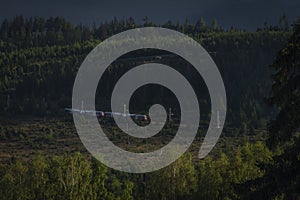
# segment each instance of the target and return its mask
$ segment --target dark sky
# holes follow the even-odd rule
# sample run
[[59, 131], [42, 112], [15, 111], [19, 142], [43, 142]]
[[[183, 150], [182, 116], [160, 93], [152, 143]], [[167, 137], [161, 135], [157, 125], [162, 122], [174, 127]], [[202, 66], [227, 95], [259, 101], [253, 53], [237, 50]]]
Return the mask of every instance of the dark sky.
[[291, 22], [300, 16], [300, 0], [204, 0], [172, 0], [147, 0], [149, 1], [135, 0], [126, 1], [118, 0], [101, 1], [91, 0], [74, 0], [70, 1], [54, 0], [45, 1], [41, 0], [1, 0], [0, 5], [0, 19], [13, 17], [21, 14], [25, 16], [62, 16], [75, 23], [80, 23], [92, 25], [93, 21], [99, 22], [113, 19], [114, 15], [120, 18], [131, 16], [140, 22], [144, 16], [148, 16], [154, 23], [163, 23], [170, 19], [174, 21], [178, 20], [183, 21], [187, 18], [194, 22], [198, 18], [203, 17], [209, 24], [213, 18], [216, 18], [219, 24], [224, 27], [229, 27], [232, 25], [237, 27], [255, 30], [258, 26], [262, 27], [265, 20], [270, 24], [276, 23], [280, 15], [286, 13]]

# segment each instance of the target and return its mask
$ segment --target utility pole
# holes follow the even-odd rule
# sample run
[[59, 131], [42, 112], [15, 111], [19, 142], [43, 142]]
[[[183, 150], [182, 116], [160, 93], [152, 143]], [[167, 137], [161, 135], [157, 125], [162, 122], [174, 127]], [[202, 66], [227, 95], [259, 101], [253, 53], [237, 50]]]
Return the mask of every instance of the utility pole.
[[81, 104], [81, 112], [84, 112], [84, 101], [82, 99]]
[[124, 118], [126, 116], [127, 112], [126, 104], [124, 104], [123, 106], [123, 110]]
[[220, 122], [219, 111], [217, 111], [217, 127], [219, 130], [220, 126]]

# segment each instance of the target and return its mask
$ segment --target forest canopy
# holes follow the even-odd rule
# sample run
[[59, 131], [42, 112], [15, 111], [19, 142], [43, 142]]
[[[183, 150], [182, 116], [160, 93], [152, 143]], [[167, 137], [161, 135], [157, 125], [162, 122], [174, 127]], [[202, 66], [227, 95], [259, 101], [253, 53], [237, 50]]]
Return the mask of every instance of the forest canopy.
[[[61, 17], [51, 17], [47, 19], [40, 17], [25, 18], [20, 15], [11, 20], [3, 19], [0, 30], [0, 146], [13, 148], [6, 163], [1, 160], [0, 167], [0, 199], [143, 199], [300, 199], [299, 189], [300, 161], [300, 139], [299, 135], [300, 109], [300, 22], [295, 22], [291, 28], [285, 14], [279, 18], [278, 24], [273, 26], [265, 25], [254, 32], [250, 32], [233, 27], [224, 30], [214, 19], [209, 25], [203, 18], [192, 24], [187, 20], [183, 23], [169, 21], [161, 25], [154, 24], [146, 16], [141, 24], [137, 24], [133, 18], [123, 19], [114, 18], [111, 22], [104, 22], [97, 26], [74, 25]], [[63, 108], [71, 106], [72, 87], [78, 68], [88, 53], [100, 42], [117, 33], [134, 28], [148, 26], [159, 26], [176, 30], [188, 35], [201, 44], [208, 52], [218, 67], [224, 81], [228, 100], [228, 110], [227, 119], [222, 137], [215, 152], [201, 160], [193, 159], [193, 155], [189, 150], [179, 159], [167, 167], [155, 172], [144, 174], [129, 174], [110, 169], [74, 146], [74, 137], [78, 139], [73, 126], [63, 116]], [[102, 108], [107, 108], [108, 99], [101, 99], [101, 95], [110, 93], [121, 74], [125, 73], [130, 67], [160, 58], [167, 64], [178, 68], [195, 87], [199, 94], [201, 111], [205, 122], [209, 120], [210, 103], [206, 88], [198, 82], [190, 66], [178, 57], [166, 56], [166, 52], [156, 52], [150, 49], [131, 53], [110, 65], [103, 80], [106, 84], [102, 92], [96, 94], [96, 105]], [[36, 151], [38, 147], [44, 149], [49, 148], [57, 153], [59, 149], [53, 148], [52, 143], [57, 143], [65, 154], [41, 154]], [[162, 100], [168, 92], [161, 90], [152, 90], [158, 100]], [[28, 152], [24, 151], [24, 156], [15, 157], [17, 150], [25, 147]], [[112, 128], [112, 137], [123, 140]], [[48, 121], [50, 117], [55, 120], [45, 125], [41, 119]], [[234, 147], [228, 148], [233, 140], [237, 140]], [[140, 142], [147, 147], [147, 140]], [[200, 142], [203, 135], [195, 139]], [[127, 147], [131, 143], [122, 141]], [[24, 117], [15, 120], [15, 116]]]

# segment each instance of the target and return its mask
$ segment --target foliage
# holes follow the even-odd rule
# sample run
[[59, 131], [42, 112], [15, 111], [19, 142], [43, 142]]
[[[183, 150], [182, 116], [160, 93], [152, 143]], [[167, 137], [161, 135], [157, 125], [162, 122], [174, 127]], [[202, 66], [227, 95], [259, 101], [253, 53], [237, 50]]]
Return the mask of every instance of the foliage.
[[272, 162], [272, 154], [262, 142], [251, 144], [247, 143], [231, 155], [226, 155], [222, 153], [216, 158], [207, 157], [203, 160], [193, 162], [191, 153], [186, 153], [179, 159], [169, 166], [158, 171], [140, 175], [130, 174], [108, 170], [105, 166], [94, 159], [91, 160], [78, 153], [71, 155], [48, 157], [38, 155], [31, 158], [32, 160], [26, 162], [19, 160], [13, 160], [8, 166], [1, 166], [0, 181], [0, 190], [1, 194], [0, 199], [110, 199], [124, 199], [128, 200], [135, 199], [212, 199], [223, 199], [227, 198], [238, 199], [240, 191], [236, 191], [236, 186], [250, 180], [254, 180], [264, 175], [264, 171], [259, 168], [259, 164], [266, 164]]
[[270, 137], [268, 141], [269, 146], [277, 153], [274, 157], [274, 164], [265, 166], [266, 172], [265, 176], [253, 183], [258, 186], [257, 192], [248, 195], [249, 199], [258, 198], [291, 199], [299, 199], [300, 195], [299, 191], [300, 185], [300, 148], [300, 139], [299, 134], [300, 114], [299, 116], [300, 108], [300, 26], [299, 20], [294, 27], [294, 32], [287, 44], [278, 54], [277, 58], [271, 66], [275, 71], [273, 77], [272, 93], [270, 98], [268, 99], [270, 104], [278, 108], [279, 112], [275, 120], [271, 122], [269, 129]]
[[1, 195], [0, 198], [5, 200], [14, 199], [110, 199], [121, 199], [132, 200], [132, 193], [133, 183], [128, 180], [120, 180], [116, 177], [112, 176], [108, 176], [108, 172], [107, 168], [97, 161], [93, 160], [91, 162], [78, 153], [72, 156], [53, 157], [49, 158], [39, 155], [35, 157], [29, 162], [24, 163], [18, 160], [5, 167], [1, 167], [0, 186]]
[[[71, 105], [72, 88], [77, 71], [81, 63], [88, 53], [101, 41], [114, 34], [136, 27], [142, 27], [142, 25], [136, 24], [132, 18], [121, 20], [116, 18], [109, 22], [102, 23], [99, 27], [94, 26], [90, 28], [82, 25], [74, 25], [60, 17], [45, 19], [41, 17], [37, 17], [26, 19], [22, 16], [18, 16], [11, 20], [3, 20], [0, 30], [0, 114], [5, 115], [17, 115], [22, 114], [40, 116], [61, 115], [63, 108]], [[227, 125], [242, 129], [241, 133], [251, 133], [252, 128], [262, 128], [267, 120], [275, 112], [264, 105], [264, 98], [270, 89], [271, 83], [268, 75], [272, 72], [266, 66], [273, 60], [277, 50], [281, 48], [291, 33], [288, 29], [278, 25], [278, 28], [269, 28], [255, 32], [248, 32], [234, 28], [226, 30], [218, 26], [217, 21], [213, 20], [211, 27], [201, 18], [193, 25], [187, 20], [182, 24], [174, 24], [170, 21], [160, 26], [183, 32], [189, 35], [204, 46], [218, 66], [224, 81], [228, 98], [228, 106]], [[108, 98], [98, 99], [103, 96], [109, 97], [115, 82], [119, 77], [121, 73], [125, 73], [132, 66], [144, 63], [143, 56], [155, 56], [163, 53], [148, 50], [142, 53], [138, 51], [124, 57], [125, 61], [112, 64], [102, 81], [106, 83], [102, 95], [98, 94], [96, 98], [97, 106], [106, 109], [110, 106]], [[206, 87], [199, 77], [195, 76], [188, 63], [178, 58], [170, 58], [166, 57], [166, 64], [178, 67], [195, 88], [200, 99], [202, 110], [210, 110], [210, 102]], [[144, 26], [158, 26], [145, 17]], [[209, 115], [208, 111], [202, 114], [205, 120]], [[281, 22], [285, 24], [286, 19], [282, 17]], [[168, 42], [178, 42], [169, 38]], [[161, 94], [151, 95], [159, 98]]]

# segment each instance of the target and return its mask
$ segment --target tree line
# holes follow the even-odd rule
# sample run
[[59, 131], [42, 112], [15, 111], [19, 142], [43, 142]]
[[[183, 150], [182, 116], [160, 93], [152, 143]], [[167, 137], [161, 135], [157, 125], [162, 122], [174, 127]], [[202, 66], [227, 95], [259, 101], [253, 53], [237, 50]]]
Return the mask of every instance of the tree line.
[[[3, 19], [0, 29], [0, 40], [13, 43], [19, 47], [39, 46], [50, 45], [64, 45], [93, 39], [102, 40], [117, 33], [134, 28], [153, 26], [159, 26], [179, 31], [189, 35], [195, 36], [203, 33], [214, 32], [245, 32], [245, 30], [233, 27], [233, 26], [226, 30], [218, 25], [217, 19], [213, 19], [210, 25], [202, 18], [199, 18], [194, 24], [187, 19], [182, 23], [178, 21], [174, 23], [170, 20], [163, 24], [159, 25], [152, 22], [147, 16], [143, 18], [143, 23], [136, 23], [134, 19], [130, 17], [127, 19], [118, 19], [116, 16], [113, 20], [104, 22], [97, 26], [95, 22], [92, 27], [80, 24], [78, 25], [74, 25], [68, 21], [61, 17], [52, 17], [46, 18], [37, 16], [28, 18], [26, 18], [21, 15], [11, 19]], [[277, 25], [269, 25], [265, 22], [263, 28], [257, 28], [257, 31], [290, 31], [290, 22], [285, 14], [280, 16]]]
[[[263, 98], [268, 97], [265, 102], [277, 110], [273, 114], [274, 120], [260, 126], [268, 129], [268, 139], [266, 145], [262, 142], [242, 144], [236, 151], [229, 154], [220, 153], [215, 157], [207, 157], [202, 160], [193, 162], [192, 156], [188, 153], [168, 167], [153, 173], [134, 175], [111, 171], [96, 161], [85, 157], [80, 154], [55, 157], [38, 156], [33, 158], [29, 162], [13, 159], [9, 165], [0, 167], [0, 199], [75, 199], [140, 199], [299, 199], [299, 174], [300, 164], [299, 160], [300, 88], [299, 75], [300, 61], [300, 27], [298, 21], [294, 26], [293, 33], [286, 31], [263, 30], [255, 33], [241, 32], [211, 32], [194, 37], [209, 50], [216, 50], [215, 62], [219, 65], [229, 96], [229, 112], [232, 116], [230, 123], [242, 124], [247, 132], [255, 118], [262, 119]], [[72, 84], [72, 79], [75, 75], [81, 61], [97, 42], [92, 40], [66, 45], [47, 45], [40, 47], [25, 48], [19, 47], [14, 43], [1, 40], [1, 92], [5, 94], [5, 99], [0, 100], [4, 109], [7, 104], [6, 94], [10, 94], [12, 99], [12, 106], [1, 112], [29, 113], [34, 111], [38, 113], [44, 109], [44, 114], [52, 108], [59, 110], [62, 101], [68, 102], [67, 97], [64, 101], [60, 93], [71, 90], [62, 86]], [[113, 73], [116, 68], [124, 66], [120, 65], [110, 68], [109, 73]], [[275, 58], [276, 52], [281, 49]], [[28, 104], [24, 104], [25, 98]], [[64, 81], [60, 82], [62, 76]], [[36, 101], [34, 105], [31, 101]]]
[[[79, 66], [89, 52], [103, 39], [115, 33], [135, 27], [148, 26], [157, 26], [145, 18], [145, 25], [136, 25], [132, 18], [123, 21], [116, 19], [109, 23], [104, 23], [98, 27], [90, 29], [86, 26], [86, 33], [91, 37], [85, 37], [83, 25], [74, 25], [60, 17], [46, 19], [39, 17], [25, 19], [21, 15], [11, 21], [4, 20], [1, 27], [0, 47], [1, 51], [0, 56], [0, 112], [6, 115], [27, 114], [41, 116], [63, 114], [63, 108], [71, 106], [72, 86]], [[228, 98], [228, 126], [237, 127], [239, 133], [253, 133], [253, 129], [260, 128], [265, 124], [271, 114], [276, 112], [264, 105], [264, 98], [270, 89], [271, 85], [270, 75], [271, 71], [267, 66], [274, 60], [276, 53], [285, 43], [291, 32], [288, 28], [271, 28], [259, 30], [255, 32], [248, 32], [241, 30], [224, 30], [218, 26], [217, 30], [201, 28], [208, 26], [201, 20], [193, 26], [187, 22], [182, 25], [175, 25], [169, 22], [161, 26], [174, 29], [188, 34], [201, 44], [209, 52], [219, 69], [224, 81]], [[201, 99], [207, 92], [188, 67], [187, 63], [176, 58], [167, 60], [166, 64], [173, 65], [180, 64], [189, 81], [194, 83], [199, 94], [202, 110], [209, 110], [210, 104], [209, 97]], [[128, 67], [142, 62], [132, 61], [115, 63], [108, 69], [107, 76], [103, 78], [103, 82], [107, 83], [104, 89], [106, 95], [112, 90], [114, 82], [121, 72], [125, 72]], [[153, 55], [149, 50], [144, 54], [140, 52], [130, 55], [135, 58], [142, 55]], [[107, 30], [107, 34], [102, 34], [104, 26]], [[106, 98], [98, 102], [109, 102]], [[203, 118], [209, 118], [208, 112]], [[78, 37], [77, 39], [69, 39]]]
[[[32, 157], [30, 162], [15, 158], [9, 165], [1, 166], [0, 181], [0, 190], [1, 194], [0, 199], [82, 199], [120, 199], [125, 200], [140, 199], [221, 199], [242, 197], [244, 192], [237, 187], [249, 180], [254, 180], [264, 175], [264, 171], [259, 168], [259, 164], [266, 164], [272, 162], [272, 154], [261, 141], [253, 144], [247, 143], [242, 146], [235, 152], [230, 155], [222, 153], [216, 158], [208, 157], [202, 160], [193, 161], [191, 153], [187, 153], [178, 160], [169, 166], [158, 171], [144, 174], [130, 174], [111, 170], [93, 158], [89, 158], [82, 154], [78, 153], [70, 155], [47, 157], [49, 156], [37, 155]], [[257, 189], [253, 186], [252, 190]]]

